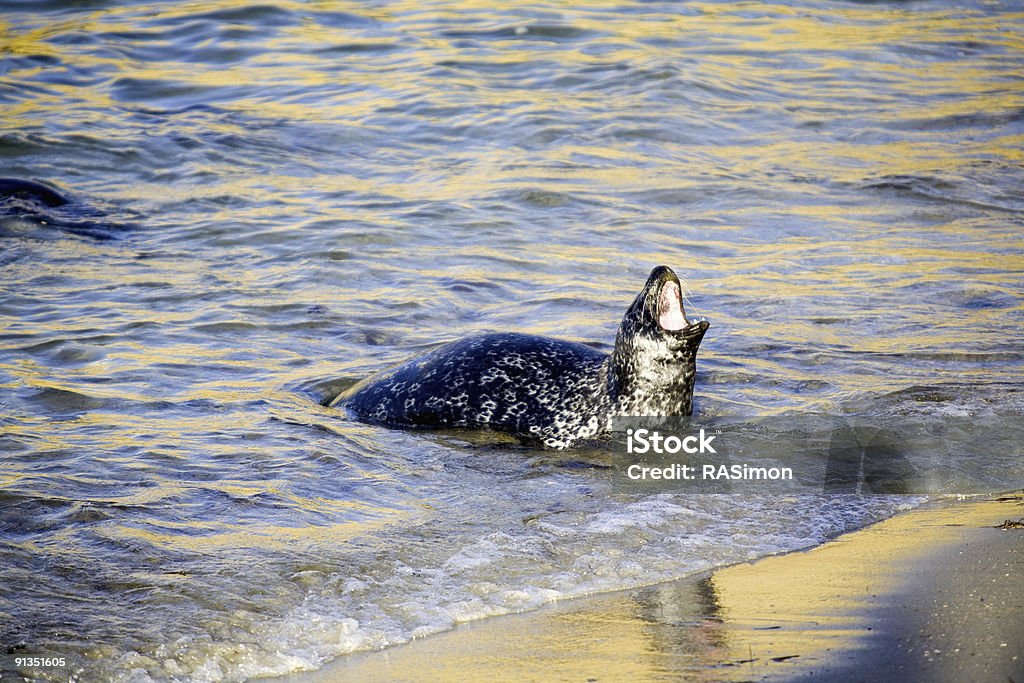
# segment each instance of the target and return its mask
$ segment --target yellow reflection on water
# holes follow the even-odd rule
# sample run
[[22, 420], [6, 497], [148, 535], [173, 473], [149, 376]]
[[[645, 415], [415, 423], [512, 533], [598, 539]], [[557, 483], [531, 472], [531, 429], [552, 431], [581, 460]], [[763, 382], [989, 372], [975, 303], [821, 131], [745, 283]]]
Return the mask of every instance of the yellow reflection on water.
[[395, 524], [411, 522], [410, 516], [393, 513], [356, 521], [286, 526], [255, 522], [241, 526], [192, 521], [186, 522], [154, 521], [145, 528], [124, 524], [97, 529], [96, 533], [118, 542], [140, 541], [165, 550], [194, 552], [206, 554], [221, 551], [248, 549], [259, 551], [287, 553], [307, 552], [311, 548], [333, 546], [375, 533]]

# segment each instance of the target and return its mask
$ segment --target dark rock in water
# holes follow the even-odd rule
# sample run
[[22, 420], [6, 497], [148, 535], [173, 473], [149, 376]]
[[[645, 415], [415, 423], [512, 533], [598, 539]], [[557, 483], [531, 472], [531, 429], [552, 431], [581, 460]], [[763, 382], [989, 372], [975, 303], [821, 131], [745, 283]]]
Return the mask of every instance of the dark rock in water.
[[39, 182], [10, 178], [0, 178], [0, 198], [7, 200], [13, 199], [31, 202], [36, 202], [49, 207], [63, 206], [69, 201], [55, 188]]
[[53, 234], [60, 235], [66, 233], [102, 240], [114, 239], [130, 229], [130, 225], [111, 221], [103, 211], [72, 198], [51, 185], [41, 182], [15, 178], [0, 178], [0, 237], [23, 236], [42, 237]]

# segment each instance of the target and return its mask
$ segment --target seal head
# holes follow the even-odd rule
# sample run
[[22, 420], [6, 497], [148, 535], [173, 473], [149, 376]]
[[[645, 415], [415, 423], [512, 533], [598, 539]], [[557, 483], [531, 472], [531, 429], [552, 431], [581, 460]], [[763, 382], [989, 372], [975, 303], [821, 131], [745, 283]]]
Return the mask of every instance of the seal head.
[[644, 287], [628, 309], [619, 327], [614, 350], [609, 360], [608, 390], [613, 399], [616, 414], [623, 416], [688, 416], [692, 414], [692, 399], [696, 374], [696, 359], [698, 348], [710, 324], [705, 320], [691, 321], [686, 315], [682, 300], [682, 287], [676, 274], [668, 266], [659, 266], [652, 271]]

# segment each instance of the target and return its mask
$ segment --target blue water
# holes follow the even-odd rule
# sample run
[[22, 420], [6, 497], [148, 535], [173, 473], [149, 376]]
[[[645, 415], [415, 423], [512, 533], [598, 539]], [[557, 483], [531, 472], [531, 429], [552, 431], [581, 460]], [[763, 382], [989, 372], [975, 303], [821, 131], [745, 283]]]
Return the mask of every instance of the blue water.
[[[668, 263], [688, 282], [688, 310], [712, 321], [698, 360], [697, 411], [708, 416], [845, 415], [1020, 415], [1024, 367], [1024, 12], [1010, 5], [975, 2], [592, 3], [491, 8], [474, 3], [184, 2], [6, 2], [0, 21], [0, 176], [47, 182], [70, 200], [62, 207], [0, 197], [0, 646], [3, 652], [53, 652], [70, 659], [67, 669], [22, 672], [42, 679], [229, 681], [314, 668], [351, 651], [393, 645], [452, 626], [579, 595], [654, 583], [732, 562], [811, 545], [919, 502], [919, 497], [838, 495], [740, 496], [628, 489], [609, 452], [549, 453], [472, 435], [407, 433], [362, 425], [321, 404], [351, 382], [434, 344], [482, 331], [518, 330], [610, 347], [620, 318], [653, 266]], [[982, 480], [1020, 487], [1020, 472], [1004, 454], [975, 463]]]

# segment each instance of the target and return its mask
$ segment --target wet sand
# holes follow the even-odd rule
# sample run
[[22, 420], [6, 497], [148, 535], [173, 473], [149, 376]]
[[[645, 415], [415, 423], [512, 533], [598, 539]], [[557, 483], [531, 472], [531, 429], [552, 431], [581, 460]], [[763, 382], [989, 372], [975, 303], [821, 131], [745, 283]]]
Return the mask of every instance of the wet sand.
[[814, 548], [721, 569], [707, 575], [650, 587], [560, 603], [538, 611], [465, 624], [453, 630], [393, 648], [343, 657], [317, 672], [280, 679], [294, 681], [721, 681], [806, 680], [851, 681], [990, 681], [1024, 683], [1024, 529], [997, 529], [999, 523], [1024, 518], [1024, 496], [1009, 495], [929, 506], [910, 511]]

